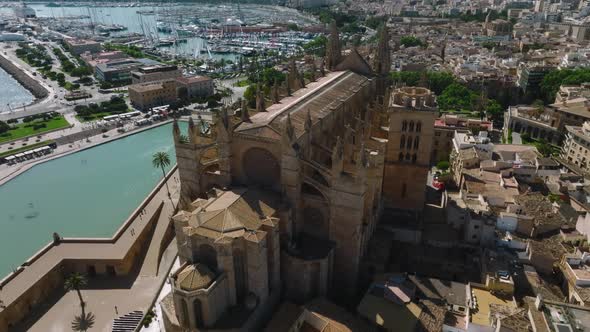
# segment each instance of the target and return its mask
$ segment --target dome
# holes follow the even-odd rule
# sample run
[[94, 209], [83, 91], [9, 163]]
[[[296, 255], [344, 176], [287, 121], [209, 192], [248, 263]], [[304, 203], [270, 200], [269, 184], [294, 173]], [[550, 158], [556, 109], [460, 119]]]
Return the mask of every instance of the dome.
[[197, 263], [198, 264], [187, 265], [178, 275], [176, 283], [176, 286], [186, 291], [192, 291], [200, 289], [204, 289], [208, 288], [215, 279], [215, 275], [206, 265]]

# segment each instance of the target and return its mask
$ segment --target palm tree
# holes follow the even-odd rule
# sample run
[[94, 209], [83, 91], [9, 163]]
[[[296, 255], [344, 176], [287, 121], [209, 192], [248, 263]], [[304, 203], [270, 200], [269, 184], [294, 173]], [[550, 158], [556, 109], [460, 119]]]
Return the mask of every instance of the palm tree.
[[[165, 168], [169, 166], [171, 163], [168, 153], [164, 152], [157, 152], [153, 155], [152, 159], [152, 163], [153, 167], [162, 169], [162, 171], [164, 179], [166, 175]], [[165, 183], [167, 188], [168, 196], [171, 200], [171, 196], [167, 181]]]
[[84, 315], [85, 302], [83, 300], [81, 293], [80, 288], [85, 286], [87, 284], [87, 280], [85, 276], [79, 273], [72, 273], [66, 278], [64, 286], [65, 286], [65, 289], [69, 291], [74, 290], [76, 291], [80, 301], [80, 303], [82, 310], [82, 314]]

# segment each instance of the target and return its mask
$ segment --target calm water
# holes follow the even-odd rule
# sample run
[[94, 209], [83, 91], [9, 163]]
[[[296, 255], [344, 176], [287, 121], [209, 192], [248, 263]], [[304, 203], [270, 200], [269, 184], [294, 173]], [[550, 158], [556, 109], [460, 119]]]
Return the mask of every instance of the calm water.
[[65, 237], [110, 237], [154, 187], [162, 176], [162, 171], [151, 166], [151, 157], [155, 152], [164, 151], [169, 153], [173, 165], [176, 161], [173, 147], [172, 124], [167, 124], [105, 144], [38, 165], [8, 182], [0, 186], [0, 253], [0, 279], [22, 263], [50, 241], [54, 231]]
[[21, 85], [11, 76], [0, 67], [0, 112], [9, 111], [10, 108], [14, 108], [19, 107], [30, 104], [34, 100], [34, 96], [26, 89]]

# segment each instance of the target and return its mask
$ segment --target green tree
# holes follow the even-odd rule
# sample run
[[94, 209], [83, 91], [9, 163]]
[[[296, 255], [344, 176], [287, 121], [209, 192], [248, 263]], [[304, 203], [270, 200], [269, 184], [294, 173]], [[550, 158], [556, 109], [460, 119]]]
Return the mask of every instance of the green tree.
[[303, 48], [306, 54], [311, 54], [322, 57], [325, 56], [326, 47], [328, 39], [325, 35], [320, 35], [309, 42], [303, 45]]
[[85, 316], [85, 303], [82, 296], [80, 289], [87, 284], [87, 278], [83, 275], [79, 273], [71, 273], [65, 280], [64, 286], [66, 290], [70, 291], [74, 290], [77, 293], [82, 311], [82, 316]]
[[4, 121], [0, 121], [0, 134], [3, 134], [9, 131], [10, 130], [10, 126], [5, 122]]
[[250, 84], [247, 88], [244, 93], [244, 99], [248, 102], [248, 106], [252, 108], [256, 106], [256, 88], [257, 90], [256, 84]]
[[553, 148], [552, 147], [548, 142], [543, 139], [541, 139], [536, 142], [535, 146], [540, 154], [541, 154], [545, 157], [549, 157], [551, 156], [553, 152]]
[[541, 83], [541, 92], [545, 103], [553, 102], [556, 94], [560, 86], [564, 84], [575, 85], [587, 82], [590, 82], [590, 69], [581, 68], [579, 69], [564, 69], [552, 71], [545, 75]]
[[406, 46], [404, 47], [424, 46], [426, 46], [426, 43], [420, 39], [414, 36], [403, 36], [400, 40], [401, 45]]
[[[164, 152], [156, 152], [152, 157], [152, 163], [153, 167], [162, 169], [163, 177], [164, 179], [166, 175], [166, 167], [170, 166], [171, 162], [168, 153]], [[168, 196], [172, 202], [171, 198], [171, 194], [166, 180], [165, 183], [167, 190]]]
[[[427, 72], [426, 74], [428, 82], [427, 81], [429, 89], [433, 91], [436, 95], [440, 95], [448, 86], [456, 82], [456, 80], [452, 73], [448, 72]], [[422, 73], [415, 71], [402, 71], [398, 72], [391, 72], [391, 78], [393, 82], [403, 83], [408, 86], [416, 86], [420, 84]]]
[[458, 83], [453, 83], [447, 87], [437, 99], [440, 109], [444, 111], [453, 110], [471, 109], [471, 105], [476, 104], [478, 96], [472, 91], [466, 87]]
[[448, 161], [439, 161], [436, 166], [436, 167], [442, 171], [447, 171], [449, 169], [450, 165]]
[[495, 100], [488, 99], [488, 101], [486, 107], [486, 113], [488, 117], [495, 121], [499, 121], [503, 118], [504, 110], [503, 110], [501, 105]]

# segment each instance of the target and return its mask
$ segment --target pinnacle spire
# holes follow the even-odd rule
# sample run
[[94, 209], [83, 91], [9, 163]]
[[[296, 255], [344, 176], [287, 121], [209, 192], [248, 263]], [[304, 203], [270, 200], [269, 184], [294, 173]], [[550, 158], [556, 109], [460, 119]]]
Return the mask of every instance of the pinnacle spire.
[[329, 70], [333, 70], [340, 63], [341, 57], [341, 47], [339, 37], [339, 33], [336, 22], [337, 21], [333, 20], [330, 26], [330, 34], [327, 45], [326, 53], [327, 61], [326, 65]]
[[377, 76], [377, 84], [376, 91], [378, 96], [383, 96], [387, 87], [389, 84], [389, 73], [391, 69], [391, 61], [389, 44], [389, 40], [390, 40], [387, 26], [384, 23], [380, 28], [379, 35], [379, 39], [377, 49], [375, 56], [374, 71]]
[[250, 117], [249, 116], [247, 102], [246, 100], [242, 100], [241, 103], [241, 119], [243, 122], [247, 122], [250, 121]]
[[260, 84], [259, 82], [258, 84], [256, 94], [256, 111], [258, 112], [262, 112], [266, 111], [265, 107], [264, 94], [262, 91]]

